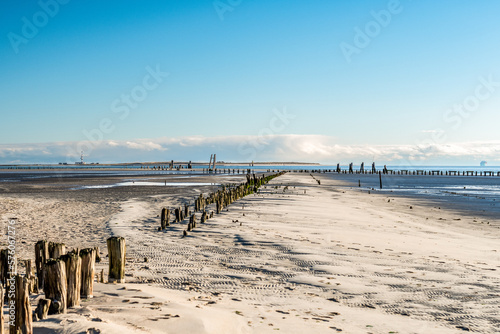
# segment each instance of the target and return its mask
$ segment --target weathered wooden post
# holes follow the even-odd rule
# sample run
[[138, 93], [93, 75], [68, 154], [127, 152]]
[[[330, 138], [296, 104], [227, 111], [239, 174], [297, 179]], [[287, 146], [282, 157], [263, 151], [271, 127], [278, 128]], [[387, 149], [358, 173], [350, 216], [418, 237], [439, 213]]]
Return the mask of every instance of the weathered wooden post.
[[39, 299], [38, 304], [35, 310], [35, 314], [38, 320], [48, 319], [47, 318], [51, 304], [51, 300], [49, 299], [41, 298], [43, 299]]
[[80, 251], [81, 263], [81, 291], [80, 289], [81, 298], [93, 298], [93, 287], [95, 271], [95, 260], [96, 250], [93, 248], [87, 248]]
[[49, 311], [49, 314], [57, 314], [66, 312], [67, 302], [67, 283], [65, 262], [60, 259], [50, 259], [45, 263], [44, 276], [44, 287], [45, 297], [51, 300]]
[[122, 237], [112, 237], [107, 239], [107, 244], [109, 259], [109, 271], [108, 282], [112, 283], [113, 282], [122, 283], [126, 283], [124, 278], [125, 274], [125, 256], [126, 250], [125, 239]]
[[186, 218], [184, 216], [184, 212], [181, 205], [179, 208], [180, 221], [182, 221]]
[[45, 263], [49, 258], [48, 242], [45, 240], [39, 240], [35, 245], [35, 266], [37, 274], [38, 282], [38, 288], [39, 290], [43, 289], [44, 285], [44, 267]]
[[96, 263], [100, 263], [101, 262], [100, 251], [99, 247], [97, 245], [95, 248], [94, 246], [95, 252], [95, 261]]
[[32, 321], [32, 312], [30, 303], [29, 296], [28, 286], [29, 284], [27, 279], [20, 275], [15, 275], [15, 283], [16, 287], [15, 292], [15, 318], [13, 322], [9, 322], [9, 329], [11, 334], [33, 334]]
[[80, 306], [81, 276], [81, 259], [79, 255], [79, 251], [78, 250], [67, 253], [60, 258], [65, 262], [67, 283], [67, 307]]
[[191, 219], [191, 224], [192, 228], [196, 228], [196, 215], [194, 214], [192, 215], [190, 221]]
[[26, 273], [25, 272], [27, 278], [31, 278], [33, 276], [32, 263], [31, 259], [28, 259], [24, 261], [25, 265], [25, 269]]
[[65, 254], [66, 254], [66, 249], [65, 244], [61, 243], [49, 242], [49, 257], [55, 259], [56, 259]]
[[0, 284], [0, 310], [2, 311], [0, 314], [0, 334], [3, 334], [4, 332], [4, 318], [3, 314], [4, 298], [4, 289], [2, 284]]
[[0, 285], [7, 285], [8, 275], [9, 271], [8, 256], [8, 249], [1, 249], [0, 252]]
[[216, 213], [219, 214], [220, 214], [221, 210], [221, 201], [219, 200], [217, 200], [216, 205]]
[[170, 226], [169, 222], [170, 218], [170, 210], [167, 208], [163, 208], [161, 212], [161, 230], [165, 229], [168, 226]]
[[36, 277], [34, 276], [31, 259], [27, 259], [29, 260], [25, 260], [26, 275], [25, 275], [28, 280], [29, 284], [29, 294], [34, 293], [38, 291], [38, 285]]
[[381, 171], [379, 171], [379, 175], [380, 189], [382, 189], [382, 176]]
[[181, 216], [181, 210], [178, 208], [176, 208], [175, 211], [175, 216], [176, 222], [180, 222], [182, 221]]

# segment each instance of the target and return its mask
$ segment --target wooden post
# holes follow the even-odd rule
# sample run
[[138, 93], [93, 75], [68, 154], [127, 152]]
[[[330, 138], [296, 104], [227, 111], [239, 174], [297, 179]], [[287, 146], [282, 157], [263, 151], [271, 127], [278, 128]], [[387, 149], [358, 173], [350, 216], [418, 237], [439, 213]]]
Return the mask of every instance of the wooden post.
[[382, 189], [382, 175], [380, 170], [379, 173], [379, 177], [380, 185], [380, 189]]
[[14, 326], [13, 326], [11, 321], [9, 324], [10, 334], [33, 334], [32, 321], [32, 312], [30, 303], [29, 296], [28, 286], [29, 284], [27, 279], [20, 275], [16, 275], [15, 278], [15, 318], [13, 322]]
[[66, 312], [67, 298], [67, 283], [65, 262], [60, 259], [49, 259], [46, 263], [44, 273], [45, 273], [44, 284], [45, 297], [51, 300], [49, 311], [49, 314], [57, 314]]
[[1, 249], [0, 252], [0, 285], [7, 285], [9, 269], [8, 258], [8, 249]]
[[94, 246], [95, 252], [95, 261], [96, 263], [100, 263], [101, 262], [100, 251], [99, 247], [97, 245], [95, 248]]
[[61, 243], [49, 242], [49, 257], [53, 259], [56, 259], [65, 254], [66, 254], [66, 249], [65, 244]]
[[38, 291], [38, 284], [36, 278], [33, 273], [32, 263], [31, 259], [27, 259], [29, 260], [25, 260], [26, 274], [26, 278], [28, 279], [29, 283], [29, 294], [34, 293]]
[[4, 289], [2, 284], [0, 284], [0, 311], [1, 309], [0, 316], [0, 334], [3, 334], [4, 332], [4, 318], [3, 314], [4, 298]]
[[6, 287], [7, 295], [11, 284], [15, 284], [15, 275], [17, 272], [17, 260], [9, 254], [9, 249], [2, 249], [0, 253], [0, 258], [2, 263], [1, 268], [5, 286]]
[[166, 228], [166, 227], [170, 225], [169, 223], [170, 217], [170, 210], [167, 208], [163, 208], [161, 212], [161, 228], [162, 230]]
[[43, 289], [44, 283], [44, 267], [45, 263], [49, 258], [48, 242], [45, 240], [39, 240], [35, 245], [35, 266], [37, 274], [38, 280], [38, 288], [39, 290]]
[[181, 212], [180, 208], [176, 208], [175, 211], [175, 216], [176, 222], [180, 222], [182, 221], [181, 216]]
[[27, 278], [31, 278], [33, 276], [32, 263], [31, 259], [27, 259], [29, 260], [25, 260], [26, 276]]
[[107, 239], [107, 243], [109, 259], [109, 271], [108, 282], [112, 283], [113, 282], [121, 283], [125, 283], [124, 275], [125, 273], [125, 256], [126, 250], [125, 239], [121, 237], [112, 237]]
[[38, 320], [40, 320], [47, 319], [47, 318], [51, 303], [51, 300], [49, 299], [41, 298], [43, 299], [39, 299], [38, 304], [35, 310], [35, 314], [36, 314]]
[[62, 256], [61, 259], [65, 262], [67, 283], [67, 308], [80, 305], [81, 275], [81, 259], [78, 252], [80, 251], [76, 250]]
[[81, 263], [81, 291], [80, 289], [81, 298], [93, 298], [93, 287], [95, 271], [95, 258], [96, 252], [94, 248], [87, 248], [80, 251]]

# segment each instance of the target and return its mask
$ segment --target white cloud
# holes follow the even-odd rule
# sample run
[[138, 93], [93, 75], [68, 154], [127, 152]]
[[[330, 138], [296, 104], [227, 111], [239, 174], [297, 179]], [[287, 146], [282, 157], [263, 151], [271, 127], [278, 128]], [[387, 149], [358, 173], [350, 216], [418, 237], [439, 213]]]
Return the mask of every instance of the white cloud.
[[341, 145], [334, 137], [314, 135], [293, 135], [252, 136], [225, 136], [211, 137], [195, 136], [176, 138], [139, 139], [126, 141], [110, 140], [98, 143], [88, 142], [70, 142], [0, 145], [0, 163], [50, 163], [79, 161], [80, 149], [85, 150], [85, 160], [91, 162], [102, 162], [161, 161], [178, 160], [207, 161], [212, 153], [216, 153], [219, 160], [227, 161], [291, 161], [333, 163], [365, 162], [370, 163], [373, 159], [380, 164], [420, 163], [435, 164], [457, 164], [476, 165], [483, 159], [491, 164], [500, 164], [500, 141], [435, 144], [421, 145]]

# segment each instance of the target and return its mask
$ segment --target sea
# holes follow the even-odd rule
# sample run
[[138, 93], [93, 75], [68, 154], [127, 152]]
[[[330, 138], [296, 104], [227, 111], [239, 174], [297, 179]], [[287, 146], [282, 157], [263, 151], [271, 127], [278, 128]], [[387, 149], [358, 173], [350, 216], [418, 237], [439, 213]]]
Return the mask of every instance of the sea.
[[[368, 174], [339, 174], [335, 172], [337, 165], [285, 164], [261, 165], [250, 166], [246, 164], [239, 165], [218, 165], [218, 172], [222, 172], [226, 169], [226, 174], [233, 175], [233, 170], [244, 174], [248, 170], [259, 172], [287, 171], [308, 173], [321, 172], [349, 182], [352, 186], [381, 192], [418, 197], [422, 196], [429, 197], [437, 196], [451, 198], [472, 198], [495, 202], [500, 200], [500, 170], [500, 166], [489, 166], [485, 167], [471, 166], [414, 166], [388, 165], [387, 169], [392, 170], [395, 174], [383, 174], [381, 180], [378, 175]], [[133, 178], [135, 176], [154, 176], [169, 175], [179, 177], [188, 177], [203, 174], [203, 169], [208, 169], [208, 165], [195, 164], [195, 171], [184, 168], [178, 170], [158, 169], [161, 165], [155, 166], [150, 165], [146, 170], [143, 165], [125, 164], [122, 165], [0, 165], [0, 182], [29, 182], [34, 179], [47, 178], [81, 177], [120, 176]], [[411, 174], [415, 171], [439, 171], [445, 174], [450, 171], [463, 173], [464, 172], [477, 172], [478, 176], [416, 175], [398, 175], [398, 171], [407, 171]], [[147, 185], [165, 186], [164, 182], [154, 182]], [[492, 172], [494, 176], [481, 176], [485, 171]], [[352, 169], [356, 172], [360, 170], [360, 165], [354, 165]], [[344, 171], [348, 170], [349, 165], [341, 165], [340, 168]], [[139, 183], [125, 183], [122, 185], [142, 185]], [[364, 170], [371, 170], [371, 165], [366, 165]], [[384, 166], [378, 165], [377, 171]], [[227, 173], [228, 168], [232, 173]], [[382, 180], [382, 188], [379, 187]]]

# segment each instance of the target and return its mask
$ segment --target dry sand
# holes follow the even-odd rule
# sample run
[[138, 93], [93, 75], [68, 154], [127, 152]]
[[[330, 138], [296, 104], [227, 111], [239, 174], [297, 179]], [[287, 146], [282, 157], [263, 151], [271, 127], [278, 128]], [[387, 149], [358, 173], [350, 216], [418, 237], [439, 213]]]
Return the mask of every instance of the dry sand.
[[[308, 333], [459, 333], [466, 331], [485, 333], [500, 333], [500, 220], [467, 215], [434, 207], [432, 203], [359, 191], [347, 187], [343, 182], [319, 175], [321, 186], [309, 175], [293, 173], [275, 179], [258, 195], [252, 195], [234, 203], [224, 212], [198, 227], [185, 238], [180, 237], [187, 224], [174, 224], [164, 232], [157, 232], [161, 206], [172, 207], [193, 199], [201, 191], [210, 191], [213, 187], [162, 189], [158, 187], [131, 187], [127, 189], [71, 191], [47, 191], [48, 185], [39, 185], [40, 191], [9, 192], [0, 194], [0, 216], [3, 221], [14, 216], [18, 218], [18, 258], [32, 258], [33, 244], [40, 238], [64, 242], [70, 247], [100, 246], [104, 261], [97, 266], [106, 272], [105, 239], [113, 234], [127, 238], [127, 284], [95, 284], [95, 298], [83, 301], [81, 307], [34, 324], [35, 333], [85, 333], [89, 327], [105, 333]], [[287, 190], [273, 187], [280, 184], [289, 185]], [[206, 182], [208, 177], [200, 177], [197, 181]]]

